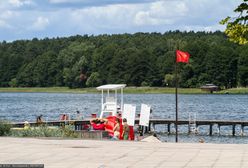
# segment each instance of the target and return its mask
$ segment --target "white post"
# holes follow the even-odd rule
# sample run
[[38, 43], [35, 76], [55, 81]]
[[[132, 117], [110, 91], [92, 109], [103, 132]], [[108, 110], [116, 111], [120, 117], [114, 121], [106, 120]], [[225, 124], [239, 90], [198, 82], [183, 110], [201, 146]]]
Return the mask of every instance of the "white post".
[[104, 107], [103, 104], [103, 91], [102, 89], [102, 93], [101, 104], [101, 109], [100, 118], [102, 118], [103, 114]]
[[105, 110], [103, 108], [104, 108], [103, 105], [103, 89], [102, 91], [102, 97], [101, 102], [102, 106], [101, 104], [102, 107], [101, 106], [101, 111]]
[[117, 89], [115, 89], [115, 109], [114, 114], [115, 112], [114, 116], [116, 116], [117, 112]]
[[121, 107], [121, 112], [123, 112], [123, 88], [121, 88], [121, 106], [120, 109]]

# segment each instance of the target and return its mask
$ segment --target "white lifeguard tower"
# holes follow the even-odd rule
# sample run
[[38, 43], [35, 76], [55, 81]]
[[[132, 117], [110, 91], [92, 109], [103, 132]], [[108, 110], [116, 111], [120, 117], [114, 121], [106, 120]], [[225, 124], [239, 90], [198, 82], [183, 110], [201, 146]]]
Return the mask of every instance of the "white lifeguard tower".
[[[101, 105], [101, 111], [100, 118], [102, 118], [104, 114], [104, 113], [108, 113], [113, 116], [115, 116], [117, 115], [117, 111], [123, 111], [123, 88], [127, 87], [126, 86], [126, 84], [106, 84], [108, 85], [104, 85], [97, 87], [97, 90], [100, 90], [102, 92]], [[120, 89], [121, 99], [120, 105], [118, 105], [117, 95], [118, 91]], [[110, 95], [110, 91], [114, 91], [114, 96]], [[108, 92], [107, 93], [107, 95], [108, 96], [104, 96], [104, 91]], [[105, 99], [103, 98], [105, 97]]]

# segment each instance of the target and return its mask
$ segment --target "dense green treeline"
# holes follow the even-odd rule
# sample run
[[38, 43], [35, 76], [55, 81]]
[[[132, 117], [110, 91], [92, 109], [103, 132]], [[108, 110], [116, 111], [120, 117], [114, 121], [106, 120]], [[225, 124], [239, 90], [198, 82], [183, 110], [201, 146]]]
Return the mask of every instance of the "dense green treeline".
[[44, 39], [22, 40], [15, 41], [8, 43], [4, 41], [0, 43], [0, 87], [34, 87], [67, 86], [72, 88], [83, 87], [92, 87], [108, 83], [126, 83], [130, 86], [163, 86], [174, 87], [174, 82], [175, 50], [178, 48], [184, 51], [188, 51], [191, 55], [190, 64], [180, 64], [180, 87], [190, 88], [199, 86], [206, 83], [213, 83], [224, 88], [229, 88], [248, 85], [248, 45], [239, 46], [228, 41], [224, 34], [220, 32], [207, 33], [205, 32], [182, 32], [176, 31], [162, 34], [158, 33], [142, 33], [117, 35], [81, 36], [76, 36], [65, 38]]

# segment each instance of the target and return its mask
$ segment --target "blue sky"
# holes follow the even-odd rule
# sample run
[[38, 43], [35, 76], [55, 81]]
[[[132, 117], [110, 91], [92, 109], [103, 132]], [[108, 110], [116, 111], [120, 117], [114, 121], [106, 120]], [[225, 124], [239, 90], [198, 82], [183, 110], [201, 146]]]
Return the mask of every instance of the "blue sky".
[[169, 30], [204, 31], [224, 30], [224, 26], [219, 25], [219, 21], [227, 16], [232, 16], [234, 9], [242, 0], [0, 0], [0, 41], [4, 40], [9, 41], [24, 39], [52, 37], [64, 37], [78, 34], [82, 35], [87, 34], [91, 35], [124, 33], [147, 32], [164, 32]]

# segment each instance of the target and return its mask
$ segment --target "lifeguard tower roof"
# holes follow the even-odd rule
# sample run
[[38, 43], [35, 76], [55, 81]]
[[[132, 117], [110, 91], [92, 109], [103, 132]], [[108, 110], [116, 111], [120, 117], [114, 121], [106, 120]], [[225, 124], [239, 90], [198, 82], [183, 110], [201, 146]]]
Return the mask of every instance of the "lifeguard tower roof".
[[[103, 85], [96, 88], [96, 89], [101, 91], [102, 92], [101, 105], [101, 111], [100, 118], [102, 118], [104, 113], [109, 113], [114, 116], [116, 116], [118, 108], [117, 102], [118, 104], [117, 98], [118, 98], [117, 94], [117, 90], [120, 89], [121, 98], [120, 111], [123, 111], [123, 88], [127, 87], [126, 86], [126, 84], [106, 84], [108, 85]], [[112, 94], [110, 97], [110, 92], [111, 90], [114, 91], [114, 98]], [[107, 93], [107, 95], [104, 101], [104, 91], [108, 92]]]
[[102, 85], [98, 87], [97, 86], [97, 90], [115, 90], [123, 88], [127, 87], [126, 86], [126, 84], [109, 84], [105, 85]]

